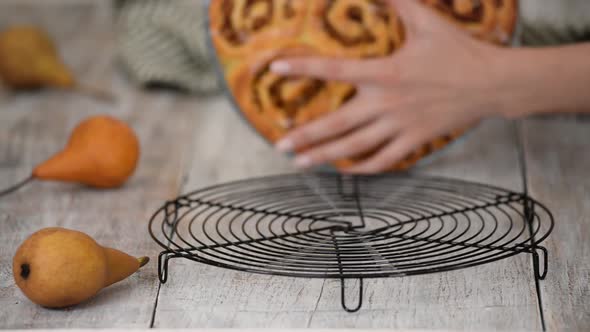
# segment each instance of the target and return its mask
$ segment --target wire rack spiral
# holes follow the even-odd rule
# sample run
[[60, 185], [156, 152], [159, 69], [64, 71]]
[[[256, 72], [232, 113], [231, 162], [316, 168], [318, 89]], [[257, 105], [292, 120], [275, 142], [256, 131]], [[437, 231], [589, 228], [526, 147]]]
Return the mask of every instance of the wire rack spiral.
[[[535, 279], [543, 280], [547, 272], [547, 250], [539, 245], [552, 231], [554, 223], [550, 211], [541, 204], [523, 194], [495, 187], [454, 180], [406, 175], [361, 176], [349, 177], [333, 174], [292, 174], [245, 180], [199, 190], [168, 202], [154, 214], [149, 223], [149, 231], [154, 240], [164, 248], [159, 260], [159, 273], [162, 284], [168, 280], [168, 261], [173, 258], [183, 258], [219, 267], [248, 272], [307, 278], [336, 278], [342, 280], [342, 304], [344, 309], [351, 312], [359, 310], [362, 304], [362, 280], [366, 278], [396, 277], [454, 270], [492, 262], [521, 253], [532, 254]], [[358, 306], [350, 309], [345, 300], [344, 280], [353, 278], [361, 280]]]

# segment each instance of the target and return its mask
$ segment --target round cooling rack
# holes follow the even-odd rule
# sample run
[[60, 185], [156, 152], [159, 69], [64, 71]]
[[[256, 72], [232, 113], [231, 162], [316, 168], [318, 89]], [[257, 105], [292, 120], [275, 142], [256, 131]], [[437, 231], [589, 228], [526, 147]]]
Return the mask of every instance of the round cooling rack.
[[[164, 284], [167, 280], [169, 259], [182, 258], [219, 267], [247, 272], [306, 278], [336, 278], [342, 280], [342, 304], [345, 310], [355, 312], [362, 306], [362, 280], [368, 278], [398, 277], [454, 270], [489, 263], [521, 253], [532, 254], [534, 275], [537, 280], [543, 280], [547, 272], [547, 249], [538, 245], [548, 237], [554, 226], [553, 217], [547, 208], [524, 194], [491, 186], [455, 180], [411, 175], [356, 176], [350, 177], [334, 174], [292, 174], [250, 179], [216, 186], [193, 192], [168, 202], [154, 214], [149, 223], [150, 235], [164, 249], [159, 258], [159, 277]], [[361, 280], [358, 305], [351, 309], [344, 298], [344, 280], [353, 278]]]

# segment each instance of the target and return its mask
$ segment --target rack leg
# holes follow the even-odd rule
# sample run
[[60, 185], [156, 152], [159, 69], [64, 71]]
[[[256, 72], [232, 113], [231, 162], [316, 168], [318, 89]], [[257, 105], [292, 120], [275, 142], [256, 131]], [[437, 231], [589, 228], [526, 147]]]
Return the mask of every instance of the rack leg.
[[178, 255], [172, 252], [168, 251], [164, 251], [159, 254], [158, 261], [158, 271], [159, 279], [162, 284], [166, 283], [168, 279], [168, 268], [169, 260], [173, 258], [179, 257]]
[[[545, 247], [539, 246], [534, 243], [533, 229], [533, 225], [535, 218], [535, 206], [534, 202], [526, 197], [524, 197], [524, 214], [529, 227], [529, 232], [530, 232], [533, 244], [531, 250], [533, 257], [533, 267], [536, 280], [543, 280], [546, 278], [548, 271], [548, 252]], [[543, 254], [539, 256], [539, 250]]]
[[355, 200], [358, 194], [357, 189], [358, 191], [357, 184], [357, 177], [353, 176], [340, 174], [338, 177], [338, 191], [340, 195], [343, 199], [348, 201]]
[[[540, 246], [536, 246], [532, 252], [533, 258], [533, 268], [535, 276], [538, 280], [545, 280], [548, 272], [548, 250], [544, 247]], [[539, 250], [543, 254], [539, 256]], [[542, 270], [540, 269], [542, 265]]]
[[350, 313], [354, 313], [358, 311], [359, 311], [362, 306], [363, 302], [363, 292], [364, 294], [363, 285], [363, 278], [359, 279], [359, 293], [358, 302], [357, 306], [352, 309], [347, 305], [346, 300], [346, 293], [345, 280], [343, 277], [341, 280], [341, 303], [344, 310]]
[[[544, 312], [543, 313], [542, 296], [540, 282], [546, 278], [548, 271], [548, 253], [546, 248], [536, 245], [533, 232], [533, 226], [535, 218], [535, 203], [526, 196], [523, 197], [524, 215], [528, 224], [529, 233], [531, 237], [531, 241], [532, 245], [531, 252], [533, 260], [533, 268], [537, 298], [539, 305], [539, 309], [542, 331], [546, 331], [546, 326]], [[540, 250], [543, 254], [542, 259], [538, 252]], [[543, 270], [541, 272], [541, 265], [543, 266]]]

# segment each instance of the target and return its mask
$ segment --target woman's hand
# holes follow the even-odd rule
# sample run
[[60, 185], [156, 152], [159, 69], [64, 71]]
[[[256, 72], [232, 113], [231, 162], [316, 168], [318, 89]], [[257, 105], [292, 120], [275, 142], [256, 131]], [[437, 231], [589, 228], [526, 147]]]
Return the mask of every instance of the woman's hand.
[[285, 152], [308, 146], [314, 146], [297, 157], [295, 162], [298, 167], [305, 168], [324, 163], [356, 156], [379, 149], [373, 157], [346, 170], [352, 173], [377, 173], [386, 170], [423, 144], [439, 136], [475, 123], [484, 117], [502, 111], [503, 106], [495, 96], [501, 78], [497, 77], [497, 57], [506, 50], [476, 40], [460, 29], [417, 1], [399, 0], [388, 0], [397, 10], [406, 28], [406, 43], [392, 56], [387, 58], [363, 60], [341, 60], [320, 58], [288, 59], [275, 62], [270, 68], [280, 75], [301, 75], [348, 82], [358, 86], [358, 92], [354, 99], [337, 111], [293, 131], [276, 145], [279, 150]]

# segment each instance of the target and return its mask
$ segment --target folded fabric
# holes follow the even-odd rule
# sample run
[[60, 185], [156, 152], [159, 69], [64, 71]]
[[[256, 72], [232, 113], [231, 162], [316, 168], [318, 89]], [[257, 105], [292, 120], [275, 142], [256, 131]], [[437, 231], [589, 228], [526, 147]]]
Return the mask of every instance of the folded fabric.
[[[207, 0], [115, 0], [120, 31], [119, 40], [119, 53], [121, 61], [134, 81], [142, 85], [163, 85], [176, 87], [195, 93], [208, 94], [220, 91], [220, 86], [214, 63], [211, 58], [213, 54], [207, 39]], [[517, 38], [521, 45], [537, 46], [569, 43], [586, 40], [590, 40], [590, 0], [520, 0], [519, 32]]]
[[132, 79], [142, 85], [161, 85], [174, 87], [196, 93], [207, 94], [218, 92], [220, 85], [211, 59], [212, 53], [207, 41], [205, 0], [124, 0], [116, 2], [119, 30], [118, 46], [120, 59]]
[[520, 30], [518, 38], [521, 45], [534, 46], [543, 46], [573, 43], [583, 41], [590, 41], [590, 0], [520, 0], [520, 10], [519, 25]]

